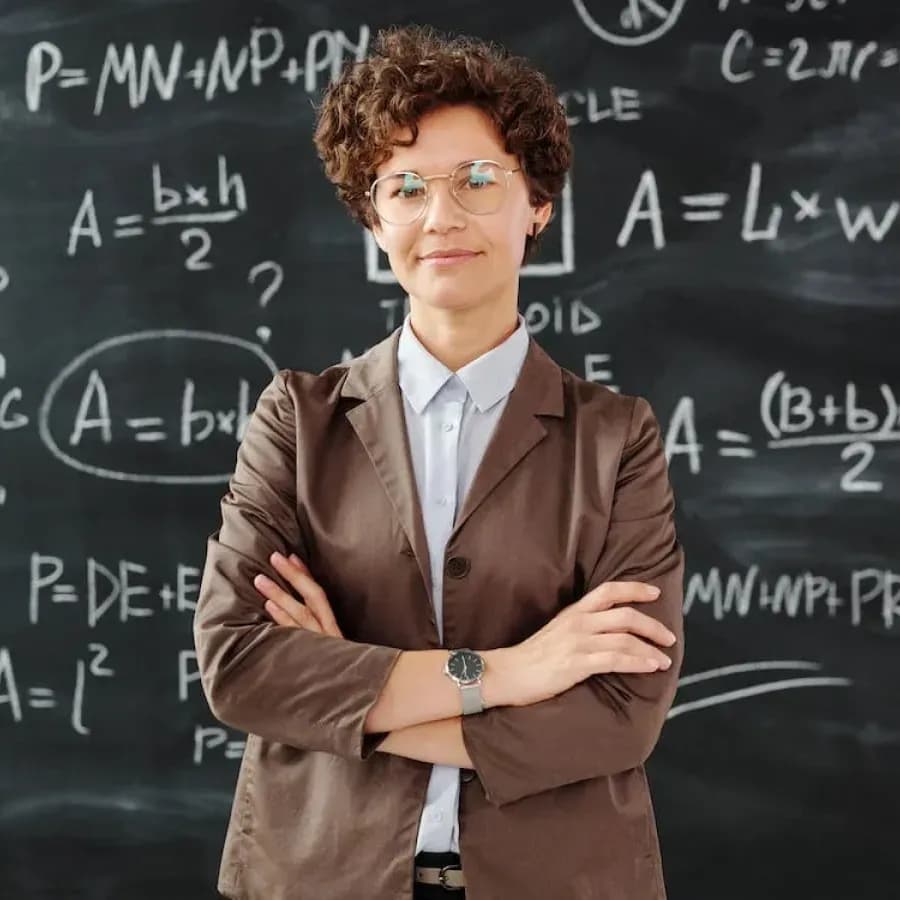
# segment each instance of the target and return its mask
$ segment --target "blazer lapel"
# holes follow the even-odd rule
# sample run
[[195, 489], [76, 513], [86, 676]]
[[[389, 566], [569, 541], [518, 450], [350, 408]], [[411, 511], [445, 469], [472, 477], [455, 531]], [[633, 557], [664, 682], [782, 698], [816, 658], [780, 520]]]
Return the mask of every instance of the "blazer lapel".
[[[397, 363], [397, 347], [401, 330], [399, 326], [390, 335], [363, 354], [350, 360], [347, 377], [341, 389], [341, 396], [364, 401], [344, 413], [363, 445], [393, 506], [415, 556], [430, 599], [432, 595], [429, 552], [406, 427], [402, 393], [399, 386]], [[547, 430], [538, 415], [564, 416], [562, 371], [530, 335], [528, 350], [518, 377], [456, 517], [448, 543], [454, 539], [466, 521], [497, 485], [546, 434]]]

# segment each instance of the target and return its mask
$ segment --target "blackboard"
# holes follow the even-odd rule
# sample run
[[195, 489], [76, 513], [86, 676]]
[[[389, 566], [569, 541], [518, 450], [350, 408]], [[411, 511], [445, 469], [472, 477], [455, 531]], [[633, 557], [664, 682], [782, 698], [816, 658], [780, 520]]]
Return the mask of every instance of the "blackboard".
[[0, 9], [0, 797], [0, 894], [20, 898], [211, 898], [243, 738], [212, 719], [197, 678], [190, 626], [207, 536], [218, 524], [218, 504], [254, 400], [278, 367], [315, 371], [362, 352], [401, 324], [406, 299], [380, 253], [338, 205], [312, 147], [313, 103], [343, 63], [365, 53], [378, 27], [413, 21], [499, 40], [547, 71], [570, 115], [576, 160], [540, 255], [521, 272], [520, 306], [532, 334], [557, 361], [583, 377], [650, 400], [665, 432], [686, 560], [686, 662], [676, 702], [648, 768], [671, 900], [888, 897], [897, 895], [900, 750], [897, 653], [900, 634], [900, 389], [898, 283], [900, 14], [891, 0], [643, 0], [410, 4], [165, 3], [4, 3]]

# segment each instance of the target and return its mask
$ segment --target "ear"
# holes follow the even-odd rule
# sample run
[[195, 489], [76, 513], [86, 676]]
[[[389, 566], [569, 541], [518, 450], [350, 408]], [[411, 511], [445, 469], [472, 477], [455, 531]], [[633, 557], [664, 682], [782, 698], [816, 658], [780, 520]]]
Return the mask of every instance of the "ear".
[[539, 233], [545, 229], [552, 215], [553, 205], [552, 200], [539, 207], [533, 208], [533, 219], [529, 234], [536, 237]]
[[384, 242], [383, 231], [380, 223], [373, 223], [370, 229], [375, 240], [379, 247], [383, 252], [388, 253]]

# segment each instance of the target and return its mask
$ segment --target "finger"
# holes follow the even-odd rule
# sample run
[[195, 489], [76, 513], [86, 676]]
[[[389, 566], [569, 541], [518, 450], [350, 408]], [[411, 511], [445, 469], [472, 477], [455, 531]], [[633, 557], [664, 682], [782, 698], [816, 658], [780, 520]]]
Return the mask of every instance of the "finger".
[[302, 627], [283, 610], [273, 600], [266, 600], [264, 607], [276, 624], [289, 627]]
[[[305, 599], [308, 605], [313, 611], [326, 632], [342, 637], [341, 632], [326, 594], [319, 584], [310, 577], [317, 590], [312, 591]], [[309, 570], [305, 563], [296, 555], [292, 553], [289, 558], [290, 562], [299, 567], [308, 575]]]
[[321, 631], [321, 627], [313, 614], [302, 604], [285, 591], [275, 582], [260, 572], [254, 579], [254, 585], [261, 594], [274, 603], [295, 622], [297, 626], [316, 631]]
[[671, 646], [676, 642], [677, 636], [660, 621], [635, 608], [618, 607], [611, 609], [585, 613], [584, 619], [590, 632], [630, 632], [646, 638], [664, 646]]
[[290, 558], [285, 558], [282, 554], [275, 552], [270, 557], [272, 564], [301, 595], [305, 604], [312, 612], [326, 633], [341, 637], [341, 633], [324, 590], [311, 576], [308, 568], [296, 554], [291, 554]]
[[592, 610], [609, 608], [616, 604], [635, 602], [649, 602], [658, 598], [660, 594], [660, 589], [654, 585], [648, 583], [636, 581], [609, 581], [601, 584], [583, 596], [579, 603]]
[[281, 612], [282, 616], [286, 616], [295, 624], [300, 627], [306, 627], [309, 620], [305, 618], [300, 604], [292, 597], [276, 582], [269, 578], [264, 573], [259, 573], [253, 580], [254, 585], [261, 594]]
[[594, 652], [617, 652], [652, 660], [661, 668], [666, 669], [671, 665], [671, 659], [665, 653], [654, 646], [630, 634], [616, 633], [594, 635], [591, 644]]
[[[276, 569], [289, 584], [296, 589], [301, 596], [299, 600], [290, 593], [285, 591], [271, 579], [267, 579], [276, 586], [277, 593], [271, 597], [304, 627], [308, 627], [318, 631], [322, 630], [321, 624], [316, 617], [314, 613], [305, 602], [306, 598], [303, 589], [303, 584], [298, 581], [300, 577], [307, 579], [308, 583], [315, 584], [309, 576], [299, 573], [298, 569], [290, 566], [284, 557], [274, 552], [269, 556]], [[308, 587], [304, 590], [309, 591]]]
[[618, 672], [623, 673], [646, 673], [658, 671], [659, 667], [656, 660], [641, 656], [635, 656], [625, 653], [613, 651], [614, 652], [602, 652], [591, 655], [589, 664], [593, 672], [600, 673]]
[[311, 574], [309, 568], [304, 560], [302, 560], [296, 553], [292, 553], [288, 556], [288, 560], [304, 572], [309, 575]]
[[308, 569], [305, 565], [299, 566], [291, 564], [283, 554], [276, 551], [270, 554], [269, 560], [278, 573], [300, 594], [304, 601], [306, 601], [306, 594], [319, 587], [310, 574]]

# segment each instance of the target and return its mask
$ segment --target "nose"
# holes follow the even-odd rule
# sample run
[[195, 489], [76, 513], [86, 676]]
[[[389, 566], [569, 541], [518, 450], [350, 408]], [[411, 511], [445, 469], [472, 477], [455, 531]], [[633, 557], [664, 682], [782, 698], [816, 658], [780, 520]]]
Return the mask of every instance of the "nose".
[[444, 232], [454, 228], [460, 228], [465, 226], [466, 222], [465, 218], [466, 214], [453, 196], [450, 190], [450, 180], [446, 178], [437, 178], [429, 181], [429, 202], [423, 217], [423, 230], [434, 232]]

